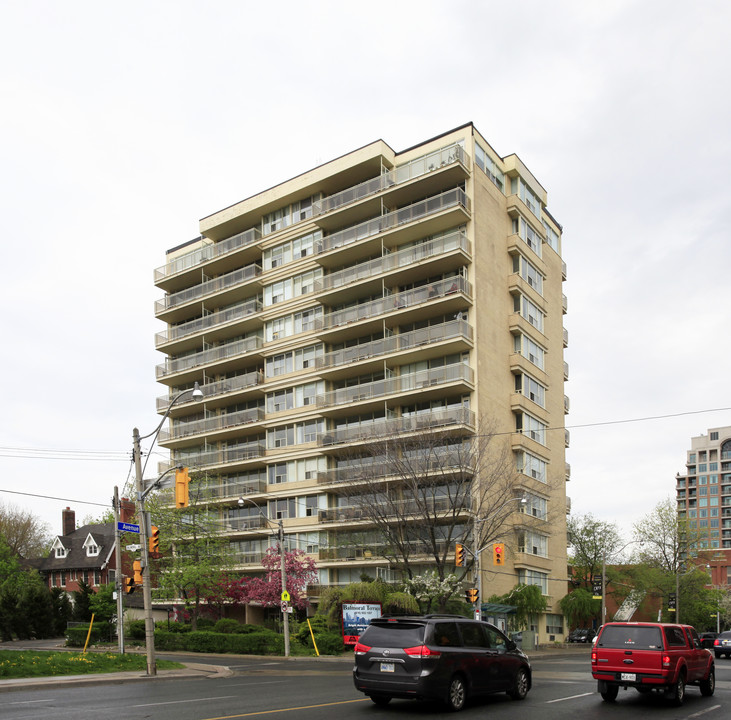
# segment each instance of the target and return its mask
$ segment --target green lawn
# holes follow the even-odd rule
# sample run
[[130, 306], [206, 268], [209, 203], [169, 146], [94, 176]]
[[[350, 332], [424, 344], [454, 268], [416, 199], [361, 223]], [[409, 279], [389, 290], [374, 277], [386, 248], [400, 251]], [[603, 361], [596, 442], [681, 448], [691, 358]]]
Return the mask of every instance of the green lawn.
[[[124, 671], [146, 670], [146, 655], [128, 654], [121, 655], [109, 652], [98, 653], [35, 651], [0, 650], [0, 679], [5, 678], [75, 675]], [[157, 660], [158, 669], [177, 669], [185, 667], [179, 663], [164, 660]]]

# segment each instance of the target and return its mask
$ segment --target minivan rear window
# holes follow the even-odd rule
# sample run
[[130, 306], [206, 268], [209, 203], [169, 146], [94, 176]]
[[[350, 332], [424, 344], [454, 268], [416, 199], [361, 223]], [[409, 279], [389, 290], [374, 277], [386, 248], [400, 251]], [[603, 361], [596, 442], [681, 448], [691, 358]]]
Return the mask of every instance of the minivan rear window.
[[421, 624], [396, 622], [383, 624], [370, 624], [359, 639], [365, 644], [372, 647], [405, 648], [420, 645], [424, 643], [425, 626]]
[[663, 650], [662, 636], [660, 628], [656, 627], [630, 626], [615, 626], [607, 625], [600, 636], [597, 645], [601, 647], [644, 650]]

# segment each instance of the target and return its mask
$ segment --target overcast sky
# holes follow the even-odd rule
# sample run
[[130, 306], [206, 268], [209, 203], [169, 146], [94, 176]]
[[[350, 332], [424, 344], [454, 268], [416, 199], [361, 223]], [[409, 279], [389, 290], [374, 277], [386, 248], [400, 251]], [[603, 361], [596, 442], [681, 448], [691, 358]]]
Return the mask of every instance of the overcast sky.
[[59, 534], [63, 506], [73, 506], [78, 518], [100, 514], [129, 477], [132, 427], [146, 434], [156, 427], [155, 398], [165, 390], [155, 382], [154, 334], [164, 327], [154, 317], [153, 269], [165, 263], [165, 250], [198, 236], [198, 219], [371, 141], [382, 139], [397, 152], [471, 120], [500, 155], [518, 154], [548, 191], [549, 209], [564, 227], [563, 255], [567, 264], [569, 395], [571, 481], [566, 488], [574, 511], [617, 522], [629, 540], [631, 525], [674, 491], [674, 475], [683, 469], [690, 438], [731, 422], [729, 269], [731, 265], [731, 102], [729, 93], [731, 2], [641, 0], [484, 2], [411, 0], [348, 2], [151, 1], [118, 3], [4, 0], [0, 6], [0, 207], [3, 223], [0, 462], [0, 503], [31, 510]]

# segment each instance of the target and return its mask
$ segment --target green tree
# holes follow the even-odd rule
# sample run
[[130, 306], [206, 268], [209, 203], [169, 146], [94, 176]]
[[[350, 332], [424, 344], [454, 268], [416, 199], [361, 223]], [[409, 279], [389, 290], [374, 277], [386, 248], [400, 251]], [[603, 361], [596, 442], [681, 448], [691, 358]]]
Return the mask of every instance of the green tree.
[[494, 595], [489, 598], [488, 602], [510, 605], [517, 609], [511, 619], [512, 629], [519, 630], [526, 629], [537, 622], [537, 616], [546, 611], [547, 603], [540, 587], [536, 585], [527, 585], [519, 583], [509, 592], [501, 596]]
[[53, 636], [58, 637], [63, 636], [72, 617], [72, 606], [67, 593], [62, 588], [54, 587], [51, 592], [53, 630]]
[[117, 611], [117, 604], [114, 595], [115, 589], [113, 583], [109, 583], [99, 587], [96, 592], [91, 595], [89, 601], [90, 611], [95, 615], [95, 622], [102, 621], [111, 622], [116, 615]]
[[30, 559], [45, 556], [50, 548], [51, 540], [49, 527], [29, 511], [20, 509], [10, 505], [5, 505], [0, 501], [0, 534], [13, 554], [22, 558]]
[[171, 507], [171, 493], [165, 492], [152, 494], [148, 497], [147, 506], [151, 512], [153, 524], [160, 529], [160, 557], [152, 562], [153, 592], [158, 599], [166, 599], [178, 602], [182, 599], [191, 619], [191, 625], [195, 631], [202, 612], [207, 605], [204, 600], [215, 597], [229, 584], [232, 562], [228, 539], [222, 534], [223, 524], [205, 500], [211, 493], [211, 485], [216, 482], [205, 476], [193, 478], [189, 490], [189, 507], [182, 509]]
[[73, 591], [73, 611], [72, 615], [75, 622], [89, 622], [91, 619], [91, 598], [94, 593], [90, 585], [82, 580], [78, 580], [78, 590]]
[[601, 600], [594, 600], [591, 592], [584, 588], [578, 588], [563, 597], [559, 603], [562, 612], [568, 621], [569, 625], [575, 627], [582, 627], [591, 624], [591, 622], [601, 611]]
[[572, 567], [572, 578], [579, 586], [588, 590], [592, 588], [592, 578], [597, 575], [601, 576], [604, 561], [610, 559], [622, 543], [616, 524], [596, 519], [591, 513], [581, 515], [571, 515], [567, 521], [567, 528], [569, 544], [569, 563]]

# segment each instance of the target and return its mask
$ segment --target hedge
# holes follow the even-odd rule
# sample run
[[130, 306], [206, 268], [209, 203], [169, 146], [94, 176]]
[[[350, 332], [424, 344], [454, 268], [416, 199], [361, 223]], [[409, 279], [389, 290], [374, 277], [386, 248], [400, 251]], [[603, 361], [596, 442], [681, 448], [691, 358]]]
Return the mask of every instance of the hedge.
[[[72, 647], [84, 647], [89, 629], [88, 625], [77, 627], [67, 628], [65, 633], [66, 639], [66, 645]], [[94, 644], [102, 641], [106, 642], [111, 640], [111, 628], [110, 623], [103, 621], [93, 623], [91, 634], [89, 638], [89, 644]]]
[[217, 633], [209, 631], [199, 631], [182, 634], [159, 630], [155, 630], [155, 647], [161, 650], [180, 650], [205, 653], [224, 653], [270, 655], [282, 655], [284, 651], [284, 638], [273, 631], [262, 630], [258, 632], [240, 633]]

